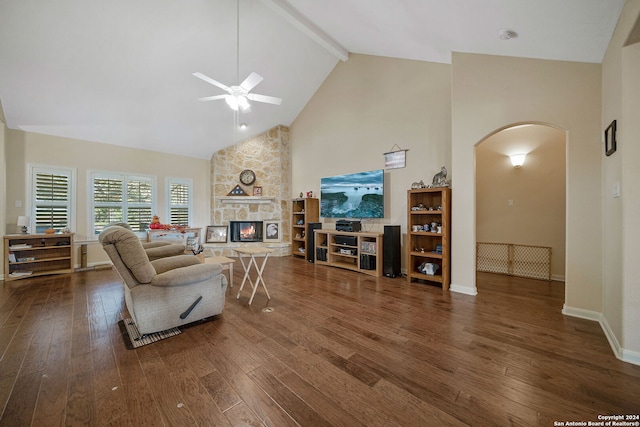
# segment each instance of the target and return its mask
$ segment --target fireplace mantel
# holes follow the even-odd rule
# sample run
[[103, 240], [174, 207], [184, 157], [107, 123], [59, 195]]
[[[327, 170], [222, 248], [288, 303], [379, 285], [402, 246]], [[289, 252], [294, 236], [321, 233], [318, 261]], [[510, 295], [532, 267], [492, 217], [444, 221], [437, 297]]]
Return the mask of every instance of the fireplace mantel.
[[219, 203], [228, 204], [267, 204], [275, 202], [275, 197], [257, 196], [226, 196], [222, 197], [218, 197]]

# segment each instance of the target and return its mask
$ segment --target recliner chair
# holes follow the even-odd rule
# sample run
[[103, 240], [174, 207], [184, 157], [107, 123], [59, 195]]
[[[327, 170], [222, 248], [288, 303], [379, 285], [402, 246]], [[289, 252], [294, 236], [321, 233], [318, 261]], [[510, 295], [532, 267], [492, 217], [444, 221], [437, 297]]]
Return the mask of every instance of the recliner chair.
[[111, 226], [104, 229], [99, 236], [99, 240], [124, 282], [125, 300], [127, 308], [140, 333], [144, 335], [183, 325], [222, 313], [224, 307], [227, 278], [221, 273], [222, 267], [218, 264], [204, 264], [194, 255], [181, 255], [163, 258], [151, 261], [137, 236], [130, 230], [121, 226]]

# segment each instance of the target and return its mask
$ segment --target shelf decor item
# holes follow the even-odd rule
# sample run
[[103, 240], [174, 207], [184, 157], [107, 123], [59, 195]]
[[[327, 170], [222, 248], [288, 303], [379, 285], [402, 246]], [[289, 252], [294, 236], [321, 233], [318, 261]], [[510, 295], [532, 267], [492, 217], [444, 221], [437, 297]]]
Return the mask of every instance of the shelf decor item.
[[17, 226], [21, 227], [21, 231], [24, 235], [28, 233], [28, 228], [27, 228], [30, 224], [30, 217], [26, 216], [20, 216], [18, 217]]
[[221, 226], [211, 225], [207, 226], [206, 243], [227, 243], [227, 234], [228, 226]]
[[256, 179], [256, 175], [254, 171], [248, 169], [244, 169], [240, 174], [239, 179], [241, 183], [248, 186], [254, 183]]
[[240, 185], [236, 185], [227, 195], [228, 196], [247, 196], [248, 194], [244, 191]]
[[281, 220], [264, 220], [264, 228], [265, 232], [263, 238], [263, 242], [275, 242], [273, 243], [282, 242]]

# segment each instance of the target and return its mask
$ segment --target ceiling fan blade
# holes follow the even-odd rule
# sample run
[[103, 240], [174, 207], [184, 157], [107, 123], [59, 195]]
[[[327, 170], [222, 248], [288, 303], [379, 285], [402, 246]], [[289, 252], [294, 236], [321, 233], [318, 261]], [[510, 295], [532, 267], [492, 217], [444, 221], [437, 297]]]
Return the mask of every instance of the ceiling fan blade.
[[209, 101], [221, 99], [224, 99], [230, 95], [218, 95], [216, 96], [212, 96], [200, 98], [198, 98], [198, 100], [203, 101]]
[[240, 87], [248, 92], [252, 89], [263, 80], [263, 77], [258, 74], [254, 72], [252, 72], [240, 85]]
[[196, 72], [192, 75], [203, 80], [226, 91], [230, 93], [231, 93], [231, 88], [215, 80], [214, 80], [207, 76], [201, 73], [197, 72]]
[[246, 96], [250, 100], [255, 101], [272, 104], [279, 105], [281, 104], [282, 100], [281, 98], [251, 93]]

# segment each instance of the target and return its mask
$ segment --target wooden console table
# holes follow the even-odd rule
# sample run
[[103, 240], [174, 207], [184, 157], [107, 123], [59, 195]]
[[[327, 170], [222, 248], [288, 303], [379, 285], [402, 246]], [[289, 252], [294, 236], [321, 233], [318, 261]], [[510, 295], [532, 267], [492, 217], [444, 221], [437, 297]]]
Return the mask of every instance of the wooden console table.
[[349, 232], [333, 230], [319, 229], [314, 230], [315, 235], [314, 239], [315, 263], [321, 265], [325, 265], [342, 268], [378, 277], [382, 276], [383, 266], [383, 233], [359, 232]]
[[168, 230], [158, 229], [150, 229], [146, 230], [147, 236], [147, 241], [151, 241], [160, 240], [173, 242], [180, 243], [186, 243], [188, 238], [193, 237], [197, 238], [199, 242], [201, 241], [200, 237], [202, 228], [185, 228], [183, 232], [179, 230], [175, 229]]

